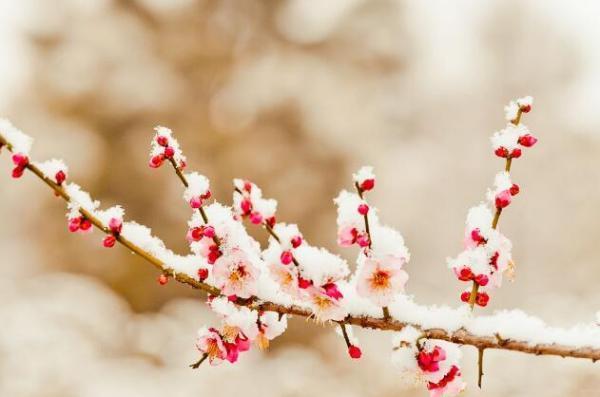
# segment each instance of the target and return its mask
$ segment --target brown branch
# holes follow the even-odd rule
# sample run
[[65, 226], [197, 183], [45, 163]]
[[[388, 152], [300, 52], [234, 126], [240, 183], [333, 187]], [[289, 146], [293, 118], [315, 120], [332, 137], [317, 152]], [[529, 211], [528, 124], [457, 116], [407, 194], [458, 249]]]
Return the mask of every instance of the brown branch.
[[[462, 328], [452, 332], [437, 328], [424, 328], [420, 325], [391, 319], [385, 319], [366, 316], [348, 316], [343, 320], [335, 323], [353, 325], [370, 329], [385, 331], [400, 331], [408, 326], [412, 326], [421, 331], [422, 335], [427, 338], [443, 340], [462, 345], [468, 345], [483, 349], [500, 349], [538, 355], [546, 355], [590, 359], [594, 361], [600, 360], [600, 348], [588, 347], [576, 347], [567, 345], [551, 344], [531, 344], [527, 341], [520, 341], [501, 338], [499, 335], [491, 336], [478, 336]], [[220, 296], [220, 289], [199, 281], [185, 274], [175, 273], [163, 261], [139, 247], [120, 234], [116, 240], [134, 253], [138, 255], [164, 273], [171, 274], [175, 280], [215, 296]], [[254, 299], [238, 299], [235, 304], [248, 306], [258, 310], [277, 312], [281, 315], [286, 314], [310, 318], [314, 316], [310, 310], [294, 305], [286, 306], [270, 302], [258, 302]], [[30, 163], [25, 167], [45, 183], [59, 196], [69, 203], [71, 199], [66, 191], [44, 175], [38, 167]], [[87, 210], [80, 208], [81, 215], [87, 218], [97, 228], [104, 233], [111, 234], [110, 230], [104, 226], [100, 220]], [[12, 147], [0, 133], [0, 144], [5, 146], [12, 152]]]

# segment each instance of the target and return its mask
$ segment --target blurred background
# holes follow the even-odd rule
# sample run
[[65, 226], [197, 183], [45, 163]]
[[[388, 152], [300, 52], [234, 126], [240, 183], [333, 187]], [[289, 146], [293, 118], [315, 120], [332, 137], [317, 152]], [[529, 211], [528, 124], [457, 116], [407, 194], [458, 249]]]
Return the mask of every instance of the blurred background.
[[[153, 126], [160, 124], [174, 128], [193, 169], [209, 176], [217, 199], [230, 203], [232, 177], [245, 177], [262, 186], [266, 196], [280, 200], [278, 219], [298, 223], [308, 240], [354, 258], [356, 251], [335, 248], [335, 211], [332, 200], [340, 189], [351, 187], [351, 173], [363, 164], [374, 165], [379, 181], [371, 197], [385, 222], [401, 230], [412, 253], [408, 289], [421, 303], [459, 305], [461, 286], [446, 267], [445, 259], [460, 252], [466, 210], [481, 200], [503, 162], [490, 151], [489, 135], [504, 126], [503, 107], [511, 98], [534, 95], [534, 110], [523, 119], [541, 141], [514, 164], [514, 178], [523, 192], [501, 219], [501, 229], [513, 240], [518, 278], [493, 294], [488, 313], [500, 308], [521, 308], [559, 327], [592, 320], [600, 305], [599, 229], [600, 177], [600, 4], [593, 2], [534, 1], [280, 0], [0, 0], [0, 113], [37, 139], [32, 156], [39, 160], [60, 156], [71, 166], [70, 177], [108, 206], [120, 203], [126, 207], [127, 217], [148, 225], [175, 250], [184, 254], [188, 207], [181, 199], [181, 188], [169, 169], [149, 170], [146, 157]], [[237, 364], [191, 370], [186, 366], [198, 358], [193, 345], [197, 327], [215, 322], [198, 293], [174, 282], [160, 288], [155, 270], [122, 249], [103, 250], [98, 233], [86, 238], [68, 233], [62, 204], [31, 176], [13, 183], [9, 155], [0, 155], [0, 396], [228, 396], [242, 393], [246, 396], [426, 396], [427, 390], [406, 384], [389, 362], [390, 334], [361, 332], [364, 356], [358, 363], [347, 358], [344, 345], [330, 327], [313, 326], [298, 318], [266, 353], [250, 352]], [[463, 371], [469, 386], [465, 396], [593, 396], [600, 388], [600, 363], [487, 351], [483, 391], [476, 388], [476, 351], [464, 347]]]

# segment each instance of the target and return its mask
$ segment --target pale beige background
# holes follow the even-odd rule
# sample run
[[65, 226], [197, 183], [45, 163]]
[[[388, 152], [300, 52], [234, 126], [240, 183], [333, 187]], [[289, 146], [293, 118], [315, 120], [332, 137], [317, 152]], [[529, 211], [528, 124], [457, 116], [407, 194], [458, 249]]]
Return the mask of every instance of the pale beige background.
[[[335, 215], [332, 199], [340, 188], [349, 187], [349, 174], [362, 164], [374, 164], [380, 181], [372, 198], [384, 220], [402, 231], [412, 252], [408, 290], [424, 303], [457, 304], [461, 286], [445, 267], [445, 258], [459, 251], [466, 210], [480, 200], [502, 162], [491, 154], [488, 137], [504, 124], [502, 107], [511, 98], [530, 94], [536, 98], [533, 112], [524, 119], [541, 141], [514, 165], [514, 178], [523, 191], [501, 220], [501, 229], [513, 239], [518, 267], [517, 280], [494, 294], [488, 312], [502, 308], [521, 308], [559, 326], [592, 321], [600, 305], [599, 229], [600, 179], [600, 6], [595, 2], [536, 1], [248, 0], [201, 1], [189, 0], [0, 0], [0, 110], [36, 138], [35, 158], [63, 157], [71, 167], [71, 176], [107, 205], [123, 203], [129, 216], [154, 228], [174, 249], [185, 253], [185, 224], [189, 211], [180, 197], [181, 188], [168, 170], [150, 171], [145, 164], [152, 126], [160, 123], [174, 128], [194, 168], [211, 177], [217, 198], [229, 202], [232, 177], [244, 176], [262, 185], [267, 195], [280, 200], [280, 219], [298, 223], [311, 242], [335, 249]], [[62, 203], [31, 177], [12, 182], [8, 155], [0, 155], [0, 396], [308, 396], [426, 396], [426, 390], [407, 387], [389, 363], [389, 334], [362, 333], [364, 359], [357, 363], [347, 359], [342, 342], [328, 329], [293, 320], [289, 330], [266, 354], [251, 352], [237, 365], [191, 371], [186, 366], [196, 358], [193, 346], [196, 327], [214, 320], [195, 292], [175, 283], [159, 288], [154, 269], [120, 249], [103, 250], [99, 234], [85, 238], [67, 233]], [[516, 353], [488, 352], [483, 392], [476, 389], [474, 351], [463, 347], [467, 396], [591, 396], [600, 394], [600, 365], [576, 360], [532, 357]]]

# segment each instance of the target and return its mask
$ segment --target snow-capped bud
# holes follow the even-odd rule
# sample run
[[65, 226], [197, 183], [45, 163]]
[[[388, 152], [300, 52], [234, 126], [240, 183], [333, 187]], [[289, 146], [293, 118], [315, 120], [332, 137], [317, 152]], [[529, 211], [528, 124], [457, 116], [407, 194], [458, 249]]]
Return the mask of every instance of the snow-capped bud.
[[252, 189], [252, 183], [249, 181], [244, 181], [244, 185], [243, 188], [246, 192], [250, 193]]
[[203, 202], [204, 201], [200, 198], [202, 197], [194, 196], [196, 197], [192, 197], [189, 202], [191, 208], [196, 209], [200, 208], [202, 206]]
[[302, 244], [303, 240], [301, 236], [296, 236], [291, 239], [291, 244], [293, 248], [297, 248]]
[[265, 222], [269, 227], [273, 228], [276, 222], [276, 220], [275, 216], [273, 216], [266, 219]]
[[167, 137], [165, 136], [159, 135], [156, 137], [156, 141], [158, 144], [159, 145], [164, 147], [168, 146], [169, 142]]
[[356, 238], [356, 241], [359, 246], [363, 248], [368, 247], [370, 242], [370, 240], [368, 234], [364, 233], [363, 234], [359, 234]]
[[373, 189], [375, 185], [375, 179], [365, 179], [360, 185], [360, 189], [363, 191], [369, 191]]
[[210, 250], [207, 257], [207, 262], [210, 264], [214, 264], [216, 261], [221, 255], [221, 253], [217, 250]]
[[533, 146], [537, 143], [538, 139], [529, 133], [518, 138], [518, 142], [521, 146], [528, 147], [528, 148]]
[[513, 196], [517, 195], [520, 191], [520, 189], [519, 185], [513, 183], [509, 190], [510, 194]]
[[122, 220], [118, 218], [111, 218], [109, 221], [108, 225], [111, 232], [118, 234], [121, 232], [123, 224]]
[[481, 286], [485, 286], [488, 284], [489, 280], [488, 276], [484, 274], [480, 274], [476, 276], [475, 276], [474, 280], [477, 284]]
[[366, 215], [369, 211], [369, 206], [366, 204], [360, 204], [358, 207], [358, 213], [362, 215]]
[[23, 175], [25, 168], [20, 166], [16, 166], [12, 171], [12, 177], [16, 179], [20, 178]]
[[499, 148], [495, 149], [495, 155], [502, 158], [507, 158], [509, 153], [507, 149], [503, 147], [497, 147]]
[[204, 268], [200, 268], [197, 273], [200, 281], [203, 281], [207, 279], [209, 274], [208, 269]]
[[305, 289], [309, 287], [313, 284], [311, 280], [305, 279], [301, 277], [299, 277], [298, 280], [298, 287], [301, 289]]
[[466, 292], [461, 293], [461, 297], [460, 295], [461, 301], [466, 303], [469, 302], [470, 297], [471, 293], [468, 291], [464, 291]]
[[28, 157], [26, 155], [19, 153], [17, 153], [12, 156], [12, 160], [15, 166], [22, 167], [22, 168], [28, 165], [29, 161]]
[[509, 190], [505, 190], [498, 193], [495, 198], [495, 204], [496, 208], [504, 208], [508, 206], [511, 203], [512, 197]]
[[162, 155], [157, 155], [150, 158], [149, 165], [151, 168], [159, 168], [162, 164], [164, 159]]
[[68, 226], [68, 230], [73, 233], [79, 230], [81, 222], [81, 218], [79, 217], [75, 217], [77, 218], [73, 218], [69, 219]]
[[114, 247], [116, 242], [116, 238], [112, 235], [107, 235], [103, 240], [103, 246], [106, 248], [110, 248]]
[[204, 231], [202, 227], [197, 227], [190, 229], [188, 232], [187, 238], [190, 242], [193, 241], [197, 241], [201, 240], [204, 236]]
[[65, 181], [67, 177], [64, 171], [60, 170], [55, 175], [55, 182], [60, 186]]
[[336, 284], [334, 283], [328, 283], [322, 286], [322, 287], [325, 291], [326, 295], [330, 297], [331, 298], [338, 300], [344, 297], [343, 296], [343, 295], [339, 290]]
[[92, 226], [92, 224], [90, 220], [85, 218], [82, 218], [79, 228], [83, 231], [85, 231], [89, 230]]
[[281, 263], [285, 265], [289, 265], [293, 260], [293, 256], [291, 252], [289, 251], [285, 251], [281, 253], [280, 259]]
[[519, 158], [521, 156], [522, 152], [520, 148], [514, 148], [510, 153], [510, 157], [513, 158]]
[[251, 222], [252, 223], [257, 225], [262, 223], [263, 218], [261, 214], [257, 212], [252, 212], [254, 213], [251, 213], [249, 218]]
[[245, 198], [247, 199], [242, 200], [240, 204], [240, 206], [243, 215], [247, 215], [251, 212], [252, 208], [252, 203], [249, 199]]
[[348, 353], [351, 358], [356, 359], [360, 359], [362, 355], [362, 351], [361, 350], [358, 346], [352, 345], [351, 344], [348, 348]]
[[167, 146], [164, 150], [164, 156], [169, 159], [174, 157], [175, 151], [173, 147]]
[[161, 274], [157, 279], [157, 280], [160, 285], [164, 285], [168, 283], [168, 276], [164, 274]]
[[462, 281], [469, 281], [473, 279], [474, 275], [469, 267], [462, 267], [458, 272], [458, 279]]
[[212, 239], [215, 235], [215, 230], [213, 226], [205, 226], [203, 232], [204, 236]]
[[476, 304], [483, 307], [487, 306], [487, 305], [489, 301], [489, 295], [485, 292], [478, 292], [476, 298]]

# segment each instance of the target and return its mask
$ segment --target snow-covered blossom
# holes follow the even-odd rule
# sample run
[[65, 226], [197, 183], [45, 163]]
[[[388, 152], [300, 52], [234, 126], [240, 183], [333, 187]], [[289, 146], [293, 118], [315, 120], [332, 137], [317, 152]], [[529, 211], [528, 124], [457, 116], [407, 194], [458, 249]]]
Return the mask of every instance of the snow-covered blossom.
[[382, 306], [386, 306], [392, 303], [396, 294], [404, 292], [404, 285], [408, 279], [408, 275], [405, 271], [401, 269], [404, 263], [404, 259], [395, 257], [390, 255], [381, 257], [368, 257], [362, 254], [359, 256], [357, 280], [357, 291], [360, 296], [367, 298], [377, 305]]
[[34, 163], [42, 172], [46, 178], [50, 179], [58, 185], [62, 185], [67, 178], [68, 174], [68, 166], [61, 160], [56, 159], [52, 159], [45, 162], [39, 163]]
[[509, 173], [505, 171], [502, 171], [497, 174], [494, 181], [494, 189], [489, 189], [487, 193], [487, 197], [493, 204], [496, 208], [506, 208], [512, 201], [512, 197], [516, 195], [520, 192], [520, 187], [516, 184], [512, 182]]
[[430, 393], [430, 397], [452, 397], [458, 395], [466, 386], [462, 380], [459, 363], [461, 356], [460, 350], [454, 343], [432, 339], [421, 339], [421, 333], [415, 328], [408, 326], [396, 335], [393, 340], [394, 348], [392, 359], [393, 364], [400, 370], [404, 377], [411, 379], [416, 383], [425, 383]]
[[221, 336], [215, 328], [202, 327], [198, 331], [196, 346], [199, 351], [207, 355], [210, 365], [219, 365], [227, 356], [227, 351]]
[[92, 225], [91, 221], [80, 214], [80, 209], [83, 209], [93, 214], [100, 205], [99, 201], [93, 200], [89, 194], [81, 189], [77, 184], [69, 183], [64, 186], [65, 191], [71, 198], [67, 205], [69, 211], [67, 213], [69, 231], [74, 232], [80, 231], [85, 233], [92, 231]]
[[505, 113], [505, 117], [507, 121], [512, 122], [517, 119], [519, 110], [524, 113], [528, 113], [531, 109], [533, 102], [533, 98], [530, 96], [526, 96], [512, 101], [504, 107]]
[[188, 202], [191, 207], [195, 209], [199, 208], [203, 205], [205, 200], [208, 200], [211, 196], [209, 181], [205, 176], [200, 174], [196, 172], [192, 172], [185, 175], [188, 182], [188, 185], [183, 194], [184, 199]]
[[213, 274], [216, 285], [224, 295], [231, 296], [236, 296], [242, 298], [248, 298], [255, 294], [257, 290], [257, 279], [260, 271], [255, 267], [242, 250], [237, 249], [230, 252], [226, 255], [221, 256], [214, 264], [213, 270]]
[[260, 188], [250, 181], [239, 179], [234, 179], [233, 211], [240, 218], [248, 218], [254, 224], [265, 224], [271, 227], [275, 226], [275, 215], [277, 207], [277, 201], [273, 199], [266, 199], [262, 197], [262, 192]]
[[373, 167], [369, 166], [364, 166], [357, 171], [357, 172], [353, 174], [353, 180], [358, 188], [362, 191], [368, 191], [373, 189], [375, 185], [375, 176], [373, 172]]
[[[360, 212], [362, 207], [368, 204], [356, 193], [352, 193], [345, 190], [342, 190], [334, 201], [337, 207], [337, 224], [338, 228], [337, 241], [340, 246], [347, 247], [357, 244], [361, 247], [368, 247], [370, 242], [369, 236], [366, 230], [364, 216], [366, 215]], [[373, 224], [377, 223], [377, 218], [376, 211], [371, 209], [368, 213], [370, 222]]]
[[181, 150], [178, 141], [173, 136], [172, 132], [169, 128], [158, 126], [154, 128], [155, 134], [151, 145], [149, 166], [152, 168], [157, 168], [161, 166], [165, 160], [173, 160], [176, 166], [180, 169], [184, 169], [186, 166], [186, 159]]

